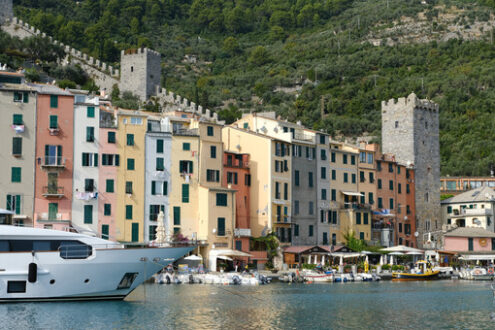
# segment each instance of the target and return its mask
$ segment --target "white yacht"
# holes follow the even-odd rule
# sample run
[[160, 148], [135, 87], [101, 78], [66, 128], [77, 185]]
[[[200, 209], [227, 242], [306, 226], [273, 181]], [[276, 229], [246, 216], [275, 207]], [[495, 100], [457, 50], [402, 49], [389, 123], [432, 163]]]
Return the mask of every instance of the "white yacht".
[[123, 299], [138, 286], [164, 267], [191, 251], [193, 246], [157, 248], [127, 248], [121, 244], [81, 234], [62, 231], [12, 226], [8, 225], [0, 225], [0, 302], [21, 301], [84, 300], [115, 299]]

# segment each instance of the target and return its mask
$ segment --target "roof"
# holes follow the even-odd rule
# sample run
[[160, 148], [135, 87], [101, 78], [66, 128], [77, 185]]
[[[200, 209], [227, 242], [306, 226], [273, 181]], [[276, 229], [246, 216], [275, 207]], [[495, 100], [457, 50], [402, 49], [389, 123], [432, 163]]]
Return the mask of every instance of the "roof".
[[32, 86], [39, 92], [37, 93], [43, 94], [58, 95], [73, 96], [73, 94], [54, 85], [44, 84], [33, 84]]
[[4, 90], [21, 91], [36, 91], [36, 89], [26, 84], [22, 84], [4, 83], [0, 83], [0, 90]]
[[[283, 252], [290, 253], [294, 253], [299, 254], [305, 252], [330, 252], [330, 246], [316, 245], [315, 246], [311, 245], [303, 245], [301, 246], [290, 246], [285, 248]], [[314, 251], [309, 251], [312, 250]]]
[[24, 74], [23, 74], [19, 72], [12, 72], [4, 71], [0, 71], [0, 75], [7, 76], [13, 76], [20, 77], [24, 77]]
[[463, 237], [484, 238], [495, 238], [495, 233], [480, 227], [460, 227], [444, 234], [445, 237]]
[[470, 190], [442, 201], [441, 204], [467, 203], [480, 202], [488, 202], [490, 201], [495, 202], [495, 191], [489, 187], [484, 186], [474, 189]]

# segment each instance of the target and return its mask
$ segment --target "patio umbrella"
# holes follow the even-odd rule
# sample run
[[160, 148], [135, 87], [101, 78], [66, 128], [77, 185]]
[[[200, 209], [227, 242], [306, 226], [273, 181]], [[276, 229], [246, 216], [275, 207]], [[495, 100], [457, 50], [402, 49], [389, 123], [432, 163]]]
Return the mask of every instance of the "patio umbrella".
[[190, 256], [183, 258], [186, 260], [193, 260], [197, 261], [202, 260], [202, 258], [196, 255], [190, 255]]
[[411, 251], [409, 252], [404, 253], [407, 255], [422, 255], [424, 254], [420, 252], [416, 252]]
[[343, 266], [343, 256], [340, 256], [340, 258], [339, 265], [342, 266]]
[[226, 260], [230, 261], [234, 260], [232, 258], [225, 256], [217, 256], [218, 259]]
[[388, 252], [400, 252], [404, 253], [409, 252], [423, 252], [422, 250], [402, 245], [397, 245], [399, 246], [390, 247], [382, 249], [381, 250], [381, 251]]
[[384, 257], [382, 254], [380, 257], [380, 263], [379, 261], [380, 266], [383, 266], [384, 262]]
[[393, 255], [391, 256], [396, 255], [394, 256], [404, 255], [404, 253], [400, 252], [393, 252], [388, 255]]
[[394, 265], [394, 260], [393, 255], [390, 255], [390, 259], [389, 263], [390, 265]]
[[368, 255], [366, 255], [365, 259], [365, 263], [369, 264], [369, 262]]

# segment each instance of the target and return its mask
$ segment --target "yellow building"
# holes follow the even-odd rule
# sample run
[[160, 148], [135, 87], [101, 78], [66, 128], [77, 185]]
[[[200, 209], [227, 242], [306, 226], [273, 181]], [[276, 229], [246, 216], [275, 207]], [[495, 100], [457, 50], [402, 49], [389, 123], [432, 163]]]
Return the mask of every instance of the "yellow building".
[[144, 242], [144, 202], [145, 194], [144, 190], [145, 184], [145, 135], [147, 128], [147, 116], [139, 111], [117, 110], [118, 122], [117, 137], [116, 141], [119, 155], [116, 188], [115, 192], [117, 197], [116, 224], [116, 236], [119, 241], [128, 242]]
[[291, 174], [292, 168], [290, 143], [249, 130], [249, 123], [245, 129], [228, 126], [222, 129], [224, 148], [228, 152], [245, 153], [250, 154], [250, 173], [253, 179], [251, 183], [250, 194], [250, 200], [251, 230], [254, 237], [265, 235], [270, 232], [275, 232], [283, 245], [290, 244], [292, 234], [291, 221]]
[[332, 219], [337, 215], [337, 221], [332, 221], [330, 225], [330, 233], [333, 244], [345, 243], [344, 235], [354, 230], [356, 238], [368, 241], [371, 239], [371, 210], [370, 206], [362, 202], [362, 195], [359, 190], [358, 183], [358, 171], [359, 149], [342, 143], [330, 141], [330, 180], [331, 194], [330, 192]]

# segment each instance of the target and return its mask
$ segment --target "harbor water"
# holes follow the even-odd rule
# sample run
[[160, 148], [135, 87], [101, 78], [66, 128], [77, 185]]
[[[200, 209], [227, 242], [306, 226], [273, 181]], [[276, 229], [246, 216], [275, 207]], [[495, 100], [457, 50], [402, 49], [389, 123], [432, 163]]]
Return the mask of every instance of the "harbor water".
[[445, 329], [449, 328], [468, 329], [495, 329], [495, 322], [490, 319], [495, 310], [490, 282], [476, 282], [447, 280], [422, 282], [377, 282], [330, 284], [288, 284], [276, 283], [264, 286], [169, 285], [147, 284], [139, 287], [124, 301], [87, 302], [25, 303], [0, 304], [0, 327], [12, 329], [113, 329], [118, 328], [137, 329], [314, 329], [368, 328], [381, 329]]

